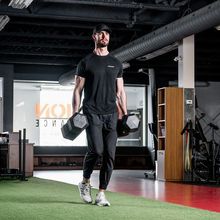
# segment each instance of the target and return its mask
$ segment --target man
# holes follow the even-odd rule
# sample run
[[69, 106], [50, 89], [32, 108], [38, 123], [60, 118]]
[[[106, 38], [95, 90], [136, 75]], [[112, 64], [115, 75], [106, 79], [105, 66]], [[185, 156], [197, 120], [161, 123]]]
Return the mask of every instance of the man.
[[98, 158], [102, 156], [102, 163], [99, 178], [99, 190], [94, 203], [100, 206], [110, 206], [110, 204], [106, 198], [104, 192], [108, 185], [113, 169], [117, 138], [117, 133], [116, 128], [118, 115], [116, 105], [116, 98], [122, 109], [123, 114], [127, 114], [126, 97], [122, 75], [122, 64], [114, 57], [109, 54], [108, 47], [111, 30], [106, 24], [100, 24], [94, 28], [92, 36], [95, 44], [95, 48], [93, 52], [80, 61], [77, 67], [77, 75], [75, 79], [75, 88], [73, 94], [73, 113], [78, 112], [81, 100], [81, 95], [84, 88], [83, 112], [87, 116], [89, 124], [88, 128], [86, 130], [88, 145], [87, 154], [85, 155], [83, 169], [83, 180], [78, 185], [81, 199], [87, 203], [92, 203], [90, 180], [91, 175]]

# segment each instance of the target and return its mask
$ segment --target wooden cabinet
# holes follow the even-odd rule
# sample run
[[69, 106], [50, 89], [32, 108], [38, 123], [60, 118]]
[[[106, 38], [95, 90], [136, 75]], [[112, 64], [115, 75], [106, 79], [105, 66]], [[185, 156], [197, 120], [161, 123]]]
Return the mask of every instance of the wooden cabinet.
[[[10, 170], [14, 169], [19, 170], [19, 134], [18, 132], [8, 133], [7, 136], [8, 142], [2, 145], [0, 145], [0, 160], [1, 158], [0, 164], [0, 168], [2, 168]], [[25, 176], [28, 177], [33, 176], [33, 144], [27, 143], [26, 144], [26, 151], [25, 170]], [[23, 160], [21, 160], [21, 164], [23, 165]], [[0, 172], [1, 174], [1, 169]]]
[[157, 171], [157, 176], [158, 180], [175, 181], [179, 181], [183, 180], [183, 138], [181, 134], [183, 127], [183, 88], [167, 87], [158, 89], [157, 116], [158, 140], [157, 162], [158, 166]]

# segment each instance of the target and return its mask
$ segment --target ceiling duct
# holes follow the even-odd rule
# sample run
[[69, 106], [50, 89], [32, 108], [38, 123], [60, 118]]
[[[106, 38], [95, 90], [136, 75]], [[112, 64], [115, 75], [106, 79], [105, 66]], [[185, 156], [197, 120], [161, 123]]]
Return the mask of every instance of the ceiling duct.
[[[74, 68], [70, 71], [65, 73], [60, 76], [58, 82], [59, 80], [59, 84], [64, 86], [71, 85], [73, 84], [75, 80], [76, 70], [78, 68]], [[124, 62], [123, 64], [122, 62], [123, 69], [129, 68], [130, 66], [130, 64], [126, 62]]]
[[60, 85], [66, 86], [69, 85], [73, 84], [75, 80], [76, 68], [73, 68], [72, 70], [61, 75], [58, 80]]
[[115, 50], [111, 54], [118, 58], [121, 62], [128, 61], [146, 54], [164, 47], [182, 39], [193, 34], [198, 33], [214, 26], [219, 25], [220, 21], [220, 0], [215, 2], [192, 13], [158, 29], [146, 35]]
[[[119, 59], [122, 63], [145, 55], [146, 57], [147, 54], [160, 49], [176, 42], [184, 38], [193, 34], [198, 33], [212, 27], [216, 26], [220, 24], [220, 0], [215, 2], [192, 13], [152, 32], [113, 51], [112, 50], [111, 54]], [[73, 77], [75, 73], [75, 70], [66, 73], [60, 76], [59, 81], [60, 84], [66, 85], [73, 82]]]

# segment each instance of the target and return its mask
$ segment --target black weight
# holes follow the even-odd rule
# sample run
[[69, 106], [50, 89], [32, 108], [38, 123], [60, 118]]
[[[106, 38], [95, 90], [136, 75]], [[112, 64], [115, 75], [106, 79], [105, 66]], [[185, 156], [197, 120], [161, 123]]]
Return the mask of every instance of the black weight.
[[127, 136], [129, 133], [127, 129], [126, 131], [123, 121], [123, 119], [118, 119], [117, 124], [117, 133], [118, 137], [120, 137]]
[[138, 130], [140, 122], [139, 118], [134, 114], [128, 114], [130, 115], [126, 115], [126, 118], [124, 122], [125, 123], [124, 125], [128, 131], [129, 132], [136, 132]]
[[121, 120], [120, 118], [117, 123], [117, 129], [118, 137], [127, 136], [130, 132], [134, 132], [138, 130], [139, 129], [140, 121], [138, 117], [134, 114], [127, 114], [129, 115], [124, 115]]
[[89, 125], [88, 122], [86, 115], [79, 113], [75, 113], [74, 115], [70, 117], [66, 123], [66, 124], [63, 125], [61, 129], [63, 137], [70, 140], [73, 140]]

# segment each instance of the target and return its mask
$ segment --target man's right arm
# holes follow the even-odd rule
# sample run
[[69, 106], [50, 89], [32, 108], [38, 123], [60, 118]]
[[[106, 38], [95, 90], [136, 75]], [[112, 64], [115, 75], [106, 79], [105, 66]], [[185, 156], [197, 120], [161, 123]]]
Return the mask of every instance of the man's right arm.
[[117, 100], [118, 104], [120, 107], [123, 115], [127, 115], [127, 103], [126, 99], [127, 100], [125, 91], [124, 86], [124, 82], [122, 76], [121, 78], [117, 78]]
[[75, 87], [73, 93], [72, 104], [72, 108], [73, 114], [79, 111], [79, 109], [81, 101], [81, 97], [82, 93], [85, 83], [85, 78], [81, 77], [76, 75], [75, 78]]

